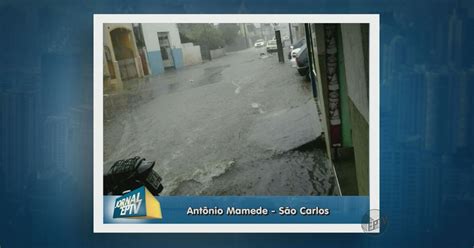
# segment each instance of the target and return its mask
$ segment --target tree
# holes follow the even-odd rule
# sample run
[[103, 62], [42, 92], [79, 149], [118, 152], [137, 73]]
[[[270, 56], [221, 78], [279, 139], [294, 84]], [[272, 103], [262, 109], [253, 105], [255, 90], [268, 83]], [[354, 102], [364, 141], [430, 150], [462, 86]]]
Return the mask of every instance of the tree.
[[225, 42], [220, 31], [212, 24], [178, 24], [179, 31], [182, 42], [192, 42], [198, 45], [202, 46], [206, 46], [210, 49], [216, 49], [224, 46]]
[[219, 30], [226, 45], [229, 45], [233, 43], [234, 41], [239, 35], [240, 28], [238, 24], [230, 23], [222, 23], [218, 24], [218, 30]]
[[247, 30], [252, 33], [256, 33], [257, 29], [256, 31], [256, 28], [254, 24], [248, 24], [247, 26]]

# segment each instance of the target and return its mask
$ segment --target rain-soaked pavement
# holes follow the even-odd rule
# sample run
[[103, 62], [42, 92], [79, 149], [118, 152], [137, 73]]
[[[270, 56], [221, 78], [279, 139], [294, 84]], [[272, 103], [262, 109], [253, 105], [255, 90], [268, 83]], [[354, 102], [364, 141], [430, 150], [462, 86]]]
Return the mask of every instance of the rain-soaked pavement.
[[316, 106], [311, 94], [310, 84], [297, 74], [296, 70], [287, 64], [279, 64], [276, 56], [260, 56], [258, 51], [254, 48], [228, 54], [222, 58], [174, 71], [168, 71], [159, 76], [125, 82], [127, 90], [118, 94], [108, 94], [103, 98], [106, 111], [104, 127], [104, 148], [105, 172], [109, 169], [114, 161], [134, 156], [140, 156], [157, 161], [156, 171], [163, 177], [164, 195], [335, 195], [338, 191], [333, 171], [328, 162], [324, 151], [315, 144], [321, 132]]

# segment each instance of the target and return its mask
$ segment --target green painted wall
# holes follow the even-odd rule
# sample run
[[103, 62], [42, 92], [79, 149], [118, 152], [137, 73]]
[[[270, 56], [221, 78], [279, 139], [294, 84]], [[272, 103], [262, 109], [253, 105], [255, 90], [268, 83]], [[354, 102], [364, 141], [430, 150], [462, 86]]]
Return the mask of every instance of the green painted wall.
[[358, 110], [355, 106], [353, 102], [349, 99], [349, 105], [350, 117], [352, 125], [352, 138], [354, 149], [355, 162], [356, 166], [356, 171], [358, 187], [359, 195], [369, 195], [369, 126], [367, 122], [363, 116]]

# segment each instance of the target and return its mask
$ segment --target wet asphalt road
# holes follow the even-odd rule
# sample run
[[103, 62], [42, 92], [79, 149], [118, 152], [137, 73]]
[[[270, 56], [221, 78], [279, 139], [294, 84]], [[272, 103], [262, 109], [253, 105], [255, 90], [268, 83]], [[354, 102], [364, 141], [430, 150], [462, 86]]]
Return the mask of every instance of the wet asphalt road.
[[121, 93], [110, 94], [104, 98], [109, 115], [104, 120], [104, 148], [105, 172], [117, 160], [135, 156], [140, 156], [157, 161], [156, 171], [163, 177], [164, 195], [333, 195], [337, 190], [333, 169], [329, 167], [324, 151], [313, 145], [302, 147], [320, 137], [321, 131], [315, 103], [311, 95], [310, 83], [305, 81], [288, 63], [279, 64], [277, 56], [261, 56], [259, 50], [252, 48], [243, 51], [235, 52], [209, 62], [167, 72], [159, 76], [125, 82], [127, 90]]

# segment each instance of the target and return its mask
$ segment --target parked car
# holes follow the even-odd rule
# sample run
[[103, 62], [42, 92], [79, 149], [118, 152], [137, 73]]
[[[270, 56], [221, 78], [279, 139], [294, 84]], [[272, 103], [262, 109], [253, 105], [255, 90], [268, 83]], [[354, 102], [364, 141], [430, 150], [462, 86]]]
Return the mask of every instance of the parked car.
[[266, 48], [267, 52], [272, 53], [272, 52], [276, 52], [277, 50], [277, 45], [276, 40], [272, 40], [268, 41]]
[[300, 50], [300, 48], [295, 48], [297, 49], [294, 49], [290, 52], [291, 56], [290, 62], [292, 67], [295, 68], [297, 67], [296, 59], [296, 55]]
[[293, 44], [293, 45], [290, 46], [290, 50], [288, 55], [288, 59], [292, 59], [296, 53], [297, 52], [293, 53], [293, 50], [299, 48], [304, 45], [306, 44], [306, 40], [307, 39], [303, 38], [301, 39]]
[[308, 50], [305, 44], [304, 46], [300, 47], [300, 49], [296, 55], [295, 58], [297, 66], [297, 69], [300, 75], [303, 76], [308, 76], [309, 70], [309, 65]]
[[263, 39], [259, 39], [259, 41], [258, 39], [254, 45], [255, 48], [259, 48], [265, 46], [265, 41]]

